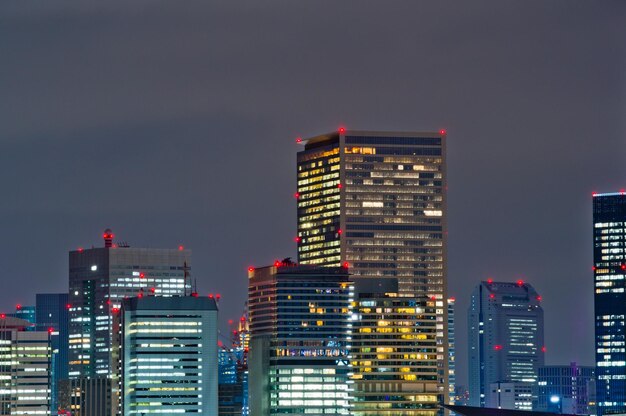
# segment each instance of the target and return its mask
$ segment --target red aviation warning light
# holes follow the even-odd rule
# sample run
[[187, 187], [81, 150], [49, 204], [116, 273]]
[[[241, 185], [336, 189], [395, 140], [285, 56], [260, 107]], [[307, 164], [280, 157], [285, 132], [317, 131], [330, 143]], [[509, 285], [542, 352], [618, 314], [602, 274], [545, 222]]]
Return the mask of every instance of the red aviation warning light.
[[489, 298], [491, 299], [495, 299], [496, 295], [495, 297], [495, 294], [491, 293], [490, 295], [489, 293]]
[[541, 349], [541, 351], [545, 353], [546, 351], [547, 353], [547, 348], [544, 346], [542, 346]]
[[300, 197], [300, 195], [297, 191], [295, 194], [294, 192], [294, 197], [295, 199], [299, 199]]
[[338, 229], [337, 232], [337, 234], [341, 235], [343, 231], [341, 230], [343, 229]]
[[139, 275], [140, 279], [146, 278], [145, 277], [145, 273], [141, 272]]
[[499, 345], [495, 345], [494, 348], [495, 351], [501, 351], [503, 348], [503, 346], [498, 344]]
[[524, 281], [520, 279], [520, 280], [517, 281], [517, 285], [521, 287], [522, 286], [524, 285]]
[[220, 295], [219, 293], [215, 295], [216, 300], [218, 300], [218, 302], [221, 298], [221, 293]]
[[488, 278], [487, 281], [488, 284], [493, 284], [493, 280], [492, 278]]
[[349, 268], [349, 264], [348, 262], [344, 262], [343, 264], [343, 268], [349, 269], [347, 268]]
[[22, 309], [22, 305], [20, 304], [16, 304], [16, 311], [20, 311]]
[[338, 130], [340, 134], [342, 134], [346, 132], [346, 131], [345, 127], [339, 127], [339, 129]]
[[51, 334], [54, 332], [54, 328], [53, 327], [49, 327], [48, 329], [48, 333]]
[[184, 246], [183, 245], [179, 245], [178, 248], [179, 251], [183, 251], [184, 250]]
[[446, 134], [446, 130], [445, 129], [441, 129], [440, 132], [441, 135], [445, 135]]
[[337, 188], [341, 189], [342, 188], [342, 184], [340, 183], [338, 183], [337, 186]]
[[301, 142], [302, 144], [302, 139], [301, 137], [297, 137], [296, 139], [296, 143], [300, 144]]
[[117, 313], [121, 310], [119, 308], [115, 307], [113, 307], [112, 310], [113, 313]]
[[212, 293], [208, 295], [209, 299], [213, 299], [214, 297], [214, 296]]
[[301, 238], [297, 236], [297, 237], [294, 238], [294, 240], [296, 243], [300, 243], [301, 242]]
[[539, 294], [536, 298], [537, 301], [542, 301], [542, 296], [540, 295]]
[[253, 266], [249, 266], [248, 268], [248, 272], [254, 272], [255, 268]]
[[68, 311], [71, 307], [71, 304], [67, 303], [69, 304], [66, 304], [66, 309], [68, 309]]
[[281, 266], [281, 262], [277, 260], [274, 262], [274, 266], [276, 267], [280, 267]]

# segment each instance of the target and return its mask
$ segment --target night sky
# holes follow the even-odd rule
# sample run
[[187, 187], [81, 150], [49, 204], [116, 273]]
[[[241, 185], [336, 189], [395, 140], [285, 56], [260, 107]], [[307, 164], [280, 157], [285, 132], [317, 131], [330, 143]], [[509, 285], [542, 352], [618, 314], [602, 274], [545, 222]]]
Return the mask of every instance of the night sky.
[[471, 290], [481, 279], [525, 280], [533, 284], [544, 299], [548, 364], [593, 363], [593, 315], [591, 193], [626, 188], [626, 7], [625, 1], [326, 1], [76, 1], [30, 2], [0, 1], [0, 277], [0, 310], [11, 311], [16, 303], [33, 304], [35, 293], [67, 291], [69, 249], [102, 245], [102, 229], [111, 226], [118, 238], [134, 246], [177, 247], [180, 243], [193, 250], [193, 273], [201, 293], [222, 293], [221, 319], [239, 318], [246, 295], [248, 265], [266, 265], [281, 257], [295, 256], [295, 183], [296, 137], [322, 134], [342, 126], [357, 130], [447, 130], [449, 187], [449, 293], [457, 298], [459, 383], [466, 383], [466, 311]]

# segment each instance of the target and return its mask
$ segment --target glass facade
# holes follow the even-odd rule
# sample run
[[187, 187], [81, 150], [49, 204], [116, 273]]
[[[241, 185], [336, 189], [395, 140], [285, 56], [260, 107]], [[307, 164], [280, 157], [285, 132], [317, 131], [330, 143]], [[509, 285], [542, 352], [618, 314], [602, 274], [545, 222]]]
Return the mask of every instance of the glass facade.
[[152, 249], [111, 246], [100, 248], [70, 251], [69, 302], [70, 330], [69, 341], [69, 378], [109, 376], [117, 369], [112, 360], [115, 344], [112, 329], [113, 310], [120, 310], [122, 299], [141, 295], [180, 296], [190, 292], [190, 283], [185, 284], [185, 264], [189, 273], [191, 252], [187, 250], [165, 249]]
[[[437, 393], [441, 403], [447, 400], [449, 368], [446, 268], [446, 202], [445, 131], [423, 133], [355, 131], [341, 129], [337, 132], [310, 138], [303, 141], [304, 149], [297, 154], [297, 222], [298, 261], [302, 264], [348, 267], [355, 278], [396, 279], [399, 286], [397, 292], [400, 297], [434, 301], [436, 354], [432, 358], [437, 374]], [[408, 379], [389, 387], [391, 395], [413, 389]], [[422, 340], [416, 339], [409, 355], [418, 354], [421, 350], [431, 348], [429, 341], [422, 345]], [[377, 341], [374, 336], [371, 347], [375, 350]]]
[[0, 415], [50, 415], [50, 368], [51, 364], [50, 343], [48, 331], [25, 331], [30, 322], [20, 319], [3, 315], [0, 319]]
[[136, 297], [124, 300], [122, 308], [122, 401], [123, 415], [175, 414], [218, 415], [218, 362], [217, 339], [217, 306], [214, 299], [197, 297], [164, 297], [148, 296], [140, 298]]
[[593, 238], [595, 301], [595, 334], [597, 415], [616, 413], [626, 413], [626, 337], [624, 332], [626, 309], [626, 195], [623, 191], [618, 193], [597, 194], [593, 195]]
[[249, 272], [249, 289], [248, 302], [250, 337], [249, 371], [250, 375], [250, 414], [269, 415], [291, 414], [296, 415], [350, 415], [349, 355], [351, 326], [350, 319], [350, 303], [353, 298], [353, 288], [345, 268], [321, 268], [309, 266], [300, 266], [284, 261], [273, 266], [256, 269]]
[[67, 293], [60, 294], [36, 294], [36, 326], [38, 331], [46, 331], [50, 330], [51, 350], [52, 355], [50, 375], [51, 381], [51, 408], [53, 412], [59, 407], [58, 401], [59, 391], [59, 381], [68, 378], [69, 342], [68, 326], [69, 322], [68, 297]]
[[595, 371], [595, 367], [579, 366], [574, 362], [566, 366], [545, 366], [539, 368], [538, 379], [538, 402], [535, 410], [580, 415], [591, 415], [595, 414], [594, 397]]
[[[351, 354], [352, 358], [354, 389], [353, 416], [395, 416], [416, 415], [433, 416], [439, 414], [439, 404], [444, 398], [439, 383], [439, 374], [437, 336], [437, 300], [423, 297], [418, 299], [398, 295], [396, 282], [395, 288], [386, 286], [382, 292], [360, 283], [357, 278]], [[383, 281], [380, 285], [389, 285]]]
[[[531, 285], [520, 280], [516, 283], [496, 282], [489, 280], [480, 283], [473, 291], [468, 314], [469, 380], [470, 405], [483, 407], [487, 406], [491, 385], [495, 383], [514, 383], [519, 387], [523, 382], [536, 386], [539, 367], [544, 365], [544, 335], [543, 312], [541, 305], [541, 297]], [[535, 397], [524, 401], [532, 403]]]

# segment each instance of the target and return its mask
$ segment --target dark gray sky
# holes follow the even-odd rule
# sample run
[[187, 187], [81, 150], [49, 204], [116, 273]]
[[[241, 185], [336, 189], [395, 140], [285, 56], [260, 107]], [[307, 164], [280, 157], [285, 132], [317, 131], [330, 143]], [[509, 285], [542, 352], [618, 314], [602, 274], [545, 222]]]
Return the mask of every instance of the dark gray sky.
[[77, 1], [32, 2], [0, 1], [0, 268], [1, 272], [0, 309], [11, 310], [16, 302], [33, 303], [35, 292], [67, 291], [67, 251], [79, 246], [101, 245], [101, 230], [111, 226], [119, 238], [137, 246], [193, 248], [193, 270], [202, 292], [222, 292], [222, 319], [238, 318], [246, 295], [246, 268], [295, 254], [295, 137], [321, 134], [343, 125], [353, 129], [407, 130], [448, 129], [450, 294], [458, 297], [460, 382], [466, 382], [466, 311], [470, 290], [480, 279], [527, 280], [544, 296], [548, 363], [593, 362], [591, 192], [626, 188], [626, 2], [622, 1], [310, 1]]

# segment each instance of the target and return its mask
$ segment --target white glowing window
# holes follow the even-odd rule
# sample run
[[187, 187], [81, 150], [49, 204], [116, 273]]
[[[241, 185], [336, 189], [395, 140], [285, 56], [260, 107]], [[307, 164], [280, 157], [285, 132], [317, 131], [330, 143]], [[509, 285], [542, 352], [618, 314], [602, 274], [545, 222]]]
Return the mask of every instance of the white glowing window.
[[92, 265], [91, 267], [91, 271], [97, 271], [98, 268], [97, 265]]

